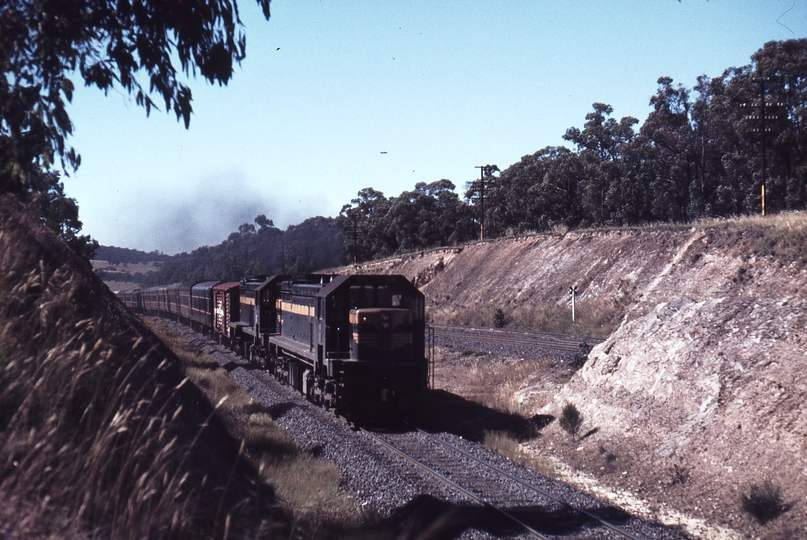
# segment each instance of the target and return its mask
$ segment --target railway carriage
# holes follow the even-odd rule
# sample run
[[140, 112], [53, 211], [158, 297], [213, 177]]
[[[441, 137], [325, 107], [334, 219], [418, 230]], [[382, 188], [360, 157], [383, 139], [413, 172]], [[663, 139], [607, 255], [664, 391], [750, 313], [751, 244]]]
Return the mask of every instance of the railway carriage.
[[136, 312], [140, 312], [143, 310], [142, 295], [142, 289], [135, 289], [133, 290], [120, 291], [118, 294], [126, 307]]
[[232, 345], [235, 336], [235, 331], [233, 324], [238, 322], [240, 314], [239, 292], [240, 282], [227, 282], [218, 284], [212, 288], [213, 300], [213, 314], [212, 319], [214, 335], [221, 341]]
[[207, 335], [211, 334], [213, 326], [213, 288], [219, 284], [219, 281], [207, 281], [194, 284], [191, 288], [191, 325], [194, 330], [202, 332]]

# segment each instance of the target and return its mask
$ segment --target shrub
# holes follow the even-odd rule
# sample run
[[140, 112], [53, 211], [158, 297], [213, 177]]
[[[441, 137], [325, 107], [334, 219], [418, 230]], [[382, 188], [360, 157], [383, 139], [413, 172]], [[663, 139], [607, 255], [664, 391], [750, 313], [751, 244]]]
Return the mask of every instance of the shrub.
[[782, 496], [782, 490], [780, 486], [768, 480], [766, 480], [762, 485], [752, 484], [750, 488], [750, 493], [741, 497], [742, 509], [752, 515], [763, 524], [775, 518], [787, 509], [783, 501]]
[[683, 485], [689, 480], [689, 476], [690, 468], [684, 465], [675, 463], [670, 471], [671, 479], [673, 484], [679, 484]]
[[495, 328], [503, 328], [506, 324], [506, 318], [502, 309], [497, 307], [494, 312], [493, 323]]
[[575, 371], [579, 369], [584, 365], [588, 358], [588, 356], [592, 349], [591, 345], [584, 341], [579, 346], [579, 352], [572, 355], [569, 362], [571, 368]]
[[561, 428], [573, 437], [576, 437], [578, 431], [583, 422], [583, 418], [580, 412], [574, 404], [568, 401], [564, 407], [563, 407], [559, 421], [559, 424]]

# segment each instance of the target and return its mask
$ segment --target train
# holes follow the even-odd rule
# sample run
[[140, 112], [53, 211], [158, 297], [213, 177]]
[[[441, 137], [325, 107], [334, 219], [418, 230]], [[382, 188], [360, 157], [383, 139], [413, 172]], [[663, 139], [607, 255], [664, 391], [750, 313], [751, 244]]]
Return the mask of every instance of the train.
[[249, 277], [236, 282], [190, 282], [116, 292], [123, 303], [134, 312], [178, 321], [227, 345], [257, 368], [269, 371], [316, 403], [356, 422], [390, 419], [418, 406], [433, 377], [433, 338], [425, 319], [425, 296], [403, 275], [340, 275], [310, 274], [301, 276], [280, 275]]

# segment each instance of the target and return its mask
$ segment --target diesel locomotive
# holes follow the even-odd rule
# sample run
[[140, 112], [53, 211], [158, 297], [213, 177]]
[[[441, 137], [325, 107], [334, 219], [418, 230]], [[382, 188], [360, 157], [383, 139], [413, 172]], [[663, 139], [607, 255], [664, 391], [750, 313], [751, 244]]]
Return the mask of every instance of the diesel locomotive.
[[122, 291], [117, 294], [130, 309], [149, 315], [167, 317], [184, 323], [225, 343], [256, 366], [268, 370], [315, 402], [357, 421], [387, 417], [415, 405], [430, 383], [430, 346], [425, 318], [425, 296], [403, 275], [321, 275], [274, 276], [243, 279], [239, 282], [182, 283], [133, 291]]

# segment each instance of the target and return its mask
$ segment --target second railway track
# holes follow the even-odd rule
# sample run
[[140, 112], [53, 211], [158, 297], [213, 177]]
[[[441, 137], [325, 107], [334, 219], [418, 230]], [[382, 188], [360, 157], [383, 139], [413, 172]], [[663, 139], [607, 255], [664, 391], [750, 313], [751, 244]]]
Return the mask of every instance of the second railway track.
[[579, 353], [582, 345], [592, 346], [602, 342], [603, 338], [592, 336], [562, 334], [523, 330], [476, 327], [465, 327], [445, 325], [432, 325], [435, 337], [435, 343], [439, 346], [451, 346], [472, 347], [482, 350], [489, 351], [506, 349], [522, 355], [537, 354], [544, 352], [567, 354]]

